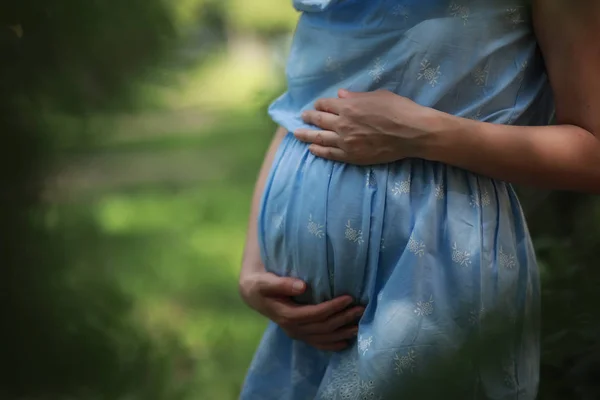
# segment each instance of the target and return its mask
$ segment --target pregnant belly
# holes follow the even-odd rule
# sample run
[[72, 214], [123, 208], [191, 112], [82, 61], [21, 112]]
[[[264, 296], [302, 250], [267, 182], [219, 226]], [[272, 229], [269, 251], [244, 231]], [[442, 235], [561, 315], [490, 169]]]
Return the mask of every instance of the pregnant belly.
[[[466, 274], [466, 268], [479, 268], [480, 256], [493, 255], [500, 211], [510, 212], [511, 206], [507, 186], [441, 164], [418, 160], [408, 160], [386, 165], [363, 167], [333, 162], [315, 157], [308, 151], [307, 146], [288, 134], [281, 144], [265, 189], [259, 221], [259, 237], [262, 255], [267, 270], [279, 275], [297, 277], [307, 282], [309, 289], [298, 301], [316, 303], [344, 294], [350, 294], [359, 303], [366, 304], [375, 298], [393, 273], [395, 281], [408, 283], [397, 289], [396, 296], [421, 290], [415, 287], [432, 284], [432, 265], [441, 265], [438, 274], [444, 275], [445, 291], [457, 285], [465, 292], [464, 280], [472, 280]], [[504, 248], [515, 248], [515, 242], [504, 244]], [[446, 268], [452, 268], [452, 276]]]

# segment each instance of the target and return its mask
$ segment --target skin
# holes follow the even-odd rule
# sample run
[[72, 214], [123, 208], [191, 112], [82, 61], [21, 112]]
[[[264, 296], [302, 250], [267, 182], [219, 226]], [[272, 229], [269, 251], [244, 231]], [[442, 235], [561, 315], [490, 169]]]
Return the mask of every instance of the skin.
[[[421, 106], [408, 99], [387, 91], [356, 93], [341, 90], [336, 99], [319, 99], [314, 109], [303, 114], [305, 121], [318, 127], [314, 130], [299, 130], [293, 133], [299, 140], [310, 143], [310, 150], [317, 156], [346, 163], [362, 165], [386, 163], [408, 158], [420, 158], [455, 166], [496, 179], [519, 184], [600, 194], [600, 44], [600, 3], [596, 0], [534, 0], [532, 4], [535, 30], [545, 61], [555, 98], [558, 125], [542, 127], [509, 126], [472, 121]], [[348, 308], [353, 299], [344, 296], [316, 305], [305, 306], [294, 304], [289, 297], [304, 293], [306, 285], [297, 279], [277, 276], [266, 272], [260, 258], [256, 225], [260, 199], [277, 148], [286, 131], [279, 128], [268, 151], [256, 185], [239, 284], [240, 294], [247, 304], [276, 323], [292, 338], [304, 341], [322, 350], [334, 351], [343, 349], [357, 332], [356, 321], [363, 309], [359, 307]]]
[[340, 89], [338, 99], [321, 99], [316, 102], [315, 109], [302, 115], [305, 121], [320, 128], [320, 130], [297, 130], [294, 135], [300, 140], [311, 144], [310, 149], [317, 156], [341, 162], [363, 165], [384, 163], [409, 158], [420, 158], [456, 166], [497, 180], [558, 190], [567, 190], [600, 194], [600, 50], [600, 2], [578, 0], [536, 0], [533, 5], [535, 31], [544, 57], [555, 99], [558, 125], [534, 127], [512, 126], [480, 122], [462, 118], [421, 106], [408, 99], [384, 90], [366, 93], [351, 93]]

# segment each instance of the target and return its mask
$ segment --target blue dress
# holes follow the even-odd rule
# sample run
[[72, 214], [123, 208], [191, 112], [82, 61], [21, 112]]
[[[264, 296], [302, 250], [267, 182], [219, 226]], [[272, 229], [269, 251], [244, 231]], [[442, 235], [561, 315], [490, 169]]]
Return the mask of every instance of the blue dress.
[[[241, 394], [242, 400], [375, 399], [535, 399], [539, 376], [539, 278], [534, 251], [519, 202], [510, 184], [439, 163], [413, 159], [369, 167], [354, 166], [316, 158], [289, 132], [279, 148], [263, 196], [259, 225], [261, 252], [266, 269], [277, 274], [302, 278], [310, 285], [309, 297], [300, 300], [316, 303], [347, 293], [366, 306], [357, 339], [349, 349], [338, 353], [323, 352], [290, 338], [272, 322], [267, 328], [250, 367]], [[553, 113], [553, 102], [547, 77], [532, 29], [528, 1], [524, 0], [297, 0], [293, 4], [301, 12], [287, 67], [287, 91], [269, 107], [273, 120], [290, 131], [306, 126], [299, 116], [320, 97], [335, 97], [339, 87], [361, 92], [384, 88], [422, 104], [458, 116], [500, 124], [548, 125]], [[430, 378], [439, 391], [432, 397], [410, 386], [421, 378], [427, 380], [437, 363], [486, 330], [486, 312], [490, 310], [505, 315], [503, 341], [510, 344], [484, 363], [475, 353], [460, 359], [466, 367], [446, 379]], [[442, 396], [452, 385], [454, 396]]]

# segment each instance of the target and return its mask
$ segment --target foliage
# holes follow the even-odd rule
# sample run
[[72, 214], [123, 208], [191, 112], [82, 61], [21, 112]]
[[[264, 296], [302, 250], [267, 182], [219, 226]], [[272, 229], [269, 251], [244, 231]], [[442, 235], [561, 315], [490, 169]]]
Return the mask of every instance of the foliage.
[[529, 196], [524, 197], [525, 206], [529, 209], [530, 226], [542, 268], [543, 288], [542, 294], [543, 316], [542, 370], [540, 399], [600, 399], [600, 387], [597, 382], [600, 369], [600, 312], [597, 306], [600, 283], [600, 272], [597, 268], [600, 257], [600, 201], [597, 197], [566, 193], [551, 193], [540, 203], [528, 205]]
[[47, 176], [55, 156], [54, 135], [46, 116], [59, 110], [84, 115], [91, 110], [122, 108], [132, 102], [132, 81], [147, 74], [147, 66], [156, 63], [173, 33], [167, 10], [162, 2], [145, 0], [92, 2], [23, 0], [0, 5], [0, 86], [3, 95], [0, 101], [2, 142], [0, 149], [0, 204], [2, 271], [2, 314], [9, 329], [3, 329], [3, 362], [8, 366], [0, 390], [0, 398], [11, 399], [42, 397], [46, 399], [79, 398], [121, 398], [134, 395], [141, 398], [177, 398], [180, 389], [172, 390], [166, 385], [167, 351], [177, 351], [177, 343], [158, 349], [144, 330], [137, 329], [129, 317], [131, 303], [98, 260], [89, 256], [95, 252], [93, 241], [83, 242], [77, 239], [84, 231], [92, 240], [96, 234], [93, 225], [65, 226], [62, 220], [48, 220], [43, 197]]
[[229, 29], [249, 33], [269, 36], [289, 32], [295, 24], [297, 15], [290, 2], [286, 1], [258, 0], [250, 2], [239, 0], [181, 0], [175, 4], [175, 16], [180, 26], [187, 27], [193, 26], [199, 23], [205, 24], [220, 21]]

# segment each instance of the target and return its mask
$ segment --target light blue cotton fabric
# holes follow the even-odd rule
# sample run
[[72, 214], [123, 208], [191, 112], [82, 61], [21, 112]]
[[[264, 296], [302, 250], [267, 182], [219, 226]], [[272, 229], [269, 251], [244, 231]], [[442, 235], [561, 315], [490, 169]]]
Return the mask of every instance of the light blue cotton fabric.
[[[349, 349], [340, 353], [325, 353], [290, 339], [272, 322], [267, 328], [244, 383], [241, 399], [279, 400], [338, 399], [396, 399], [416, 377], [427, 377], [428, 367], [460, 346], [468, 335], [486, 330], [482, 318], [487, 310], [498, 309], [507, 314], [509, 348], [494, 361], [481, 365], [476, 356], [467, 362], [472, 367], [453, 379], [462, 390], [460, 399], [535, 399], [539, 374], [539, 280], [535, 256], [520, 206], [511, 185], [442, 164], [415, 159], [370, 167], [353, 166], [317, 158], [308, 152], [307, 146], [288, 134], [279, 149], [265, 189], [259, 221], [259, 235], [263, 260], [269, 272], [305, 279], [312, 289], [305, 301], [316, 303], [347, 293], [366, 306], [358, 337]], [[501, 124], [548, 125], [553, 112], [552, 94], [531, 27], [528, 3], [520, 0], [294, 0], [295, 7], [302, 12], [293, 42], [287, 68], [288, 90], [269, 107], [272, 119], [290, 131], [305, 126], [299, 115], [321, 97], [334, 97], [339, 87], [361, 92], [385, 88], [423, 105], [468, 118]], [[409, 399], [421, 400], [417, 393]]]

